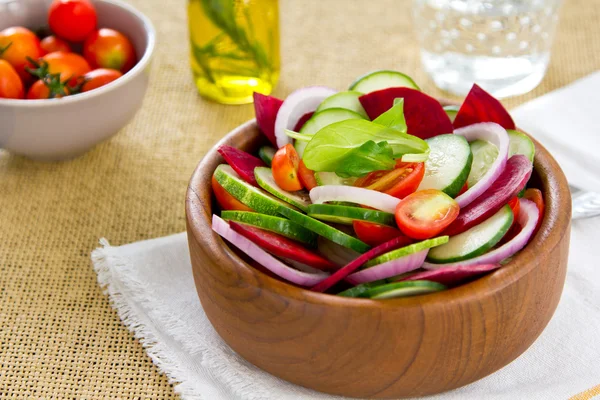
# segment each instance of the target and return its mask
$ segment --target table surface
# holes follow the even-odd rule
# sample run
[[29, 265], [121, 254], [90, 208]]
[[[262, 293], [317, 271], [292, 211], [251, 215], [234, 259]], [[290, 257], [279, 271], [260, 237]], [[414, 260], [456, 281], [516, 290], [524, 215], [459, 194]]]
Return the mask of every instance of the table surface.
[[[153, 21], [158, 33], [158, 45], [152, 69], [151, 84], [142, 109], [128, 127], [110, 140], [77, 159], [59, 163], [38, 163], [0, 151], [0, 398], [176, 398], [171, 385], [151, 361], [140, 344], [122, 324], [99, 287], [90, 264], [90, 254], [102, 236], [117, 245], [179, 232], [185, 230], [184, 197], [189, 176], [204, 153], [229, 130], [254, 116], [252, 105], [226, 106], [205, 101], [196, 94], [188, 64], [186, 5], [185, 0], [129, 0]], [[414, 77], [424, 90], [437, 96], [443, 96], [421, 70], [410, 17], [408, 0], [281, 0], [282, 78], [274, 94], [283, 97], [299, 86], [325, 84], [342, 90], [357, 76], [370, 70], [384, 68], [400, 70]], [[506, 105], [513, 106], [567, 84], [600, 68], [600, 0], [568, 0], [562, 9], [560, 25], [547, 75], [539, 87], [527, 95], [505, 101]]]

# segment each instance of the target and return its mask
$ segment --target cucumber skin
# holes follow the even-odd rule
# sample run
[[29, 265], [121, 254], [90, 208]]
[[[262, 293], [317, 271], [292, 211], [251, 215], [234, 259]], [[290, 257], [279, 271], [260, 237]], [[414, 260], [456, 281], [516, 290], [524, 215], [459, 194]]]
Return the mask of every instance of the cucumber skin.
[[273, 156], [276, 151], [273, 147], [269, 146], [263, 146], [259, 149], [258, 153], [259, 157], [267, 166], [271, 167], [272, 162], [272, 158], [273, 158], [270, 153], [273, 152]]
[[334, 242], [340, 245], [361, 253], [367, 252], [370, 248], [367, 244], [343, 232], [324, 223], [290, 208], [280, 208], [279, 211], [285, 217], [309, 230]]
[[[504, 205], [498, 212], [503, 210], [508, 213], [509, 217], [507, 222], [502, 228], [491, 240], [472, 252], [462, 256], [457, 256], [443, 259], [432, 257], [430, 252], [427, 257], [427, 261], [436, 264], [442, 264], [462, 261], [477, 257], [484, 254], [499, 242], [509, 230], [514, 220], [514, 216], [509, 205]], [[475, 225], [472, 229], [480, 225]], [[491, 218], [497, 214], [494, 214]], [[485, 221], [481, 222], [485, 224]]]
[[429, 239], [406, 246], [389, 252], [368, 261], [361, 269], [363, 269], [381, 264], [395, 259], [416, 253], [424, 250], [430, 248], [444, 244], [448, 242], [449, 238], [448, 236], [440, 236], [435, 238]]
[[[377, 70], [362, 75], [355, 79], [356, 80], [350, 84], [348, 91], [356, 91], [360, 92], [362, 91], [356, 87], [360, 87], [360, 83], [370, 77], [376, 75], [385, 73], [397, 75], [401, 75], [410, 85], [404, 87], [412, 88], [419, 91], [421, 90], [411, 77], [405, 74], [401, 73], [397, 71], [389, 70]], [[382, 88], [378, 90], [382, 90], [386, 88]]]
[[317, 244], [317, 235], [313, 232], [293, 222], [283, 218], [251, 212], [243, 211], [224, 211], [221, 212], [221, 217], [227, 221], [231, 220], [250, 225], [273, 232], [304, 243], [314, 248]]
[[[367, 209], [366, 208], [327, 204], [313, 204], [308, 207], [308, 215], [314, 218], [331, 222], [351, 225], [354, 220], [364, 221], [391, 226], [396, 226], [394, 214], [388, 213], [383, 211]], [[336, 218], [340, 218], [342, 220], [337, 220]], [[344, 220], [351, 220], [348, 222]], [[331, 219], [326, 218], [331, 217]]]
[[[413, 293], [407, 292], [411, 296], [431, 293], [447, 289], [446, 286], [435, 282], [424, 280], [406, 281], [385, 284], [370, 288], [367, 294], [370, 299], [384, 299], [402, 297], [409, 297], [405, 295], [390, 297], [384, 297], [385, 294], [391, 292], [409, 289], [413, 290]], [[420, 289], [420, 292], [414, 292], [415, 289]]]
[[219, 184], [236, 199], [259, 213], [276, 216], [279, 216], [282, 208], [291, 208], [291, 206], [272, 198], [268, 194], [262, 193], [262, 189], [255, 188], [237, 178], [233, 177], [223, 170], [218, 166], [214, 173], [215, 178]]
[[281, 192], [290, 193], [279, 188], [275, 189], [259, 176], [259, 174], [262, 170], [266, 173], [267, 169], [269, 174], [272, 174], [272, 170], [270, 168], [262, 167], [257, 167], [254, 171], [255, 176], [256, 180], [260, 187], [274, 196], [285, 202], [290, 204], [300, 209], [306, 213], [308, 205], [301, 203], [293, 198], [292, 196], [287, 196]]

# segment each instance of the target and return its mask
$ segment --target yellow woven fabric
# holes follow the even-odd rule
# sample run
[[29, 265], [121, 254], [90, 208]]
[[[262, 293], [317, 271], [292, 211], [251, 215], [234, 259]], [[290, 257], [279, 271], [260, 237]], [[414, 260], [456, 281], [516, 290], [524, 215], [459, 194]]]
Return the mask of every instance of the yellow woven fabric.
[[[236, 125], [253, 117], [253, 106], [224, 106], [205, 101], [197, 96], [188, 65], [186, 6], [185, 0], [129, 0], [133, 5], [150, 17], [158, 31], [158, 45], [153, 64], [151, 84], [143, 108], [132, 123], [112, 139], [76, 160], [49, 164], [35, 162], [0, 151], [0, 398], [155, 398], [166, 399], [176, 397], [167, 379], [159, 374], [141, 346], [123, 325], [98, 286], [88, 257], [102, 235], [116, 245], [184, 231], [184, 197], [188, 180], [197, 162], [215, 142]], [[440, 96], [421, 69], [410, 16], [410, 0], [281, 0], [282, 79], [274, 94], [283, 97], [295, 88], [312, 84], [324, 84], [343, 89], [357, 76], [372, 69], [385, 68], [401, 70], [411, 75], [429, 93]], [[540, 86], [525, 96], [505, 101], [510, 107], [557, 88], [600, 68], [600, 0], [568, 0], [562, 10], [560, 26], [548, 74]]]

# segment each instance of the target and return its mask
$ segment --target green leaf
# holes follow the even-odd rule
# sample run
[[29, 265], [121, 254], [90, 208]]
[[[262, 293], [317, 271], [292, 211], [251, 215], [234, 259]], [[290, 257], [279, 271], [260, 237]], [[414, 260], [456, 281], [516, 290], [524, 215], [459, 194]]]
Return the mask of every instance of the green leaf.
[[286, 135], [296, 140], [305, 142], [309, 142], [313, 137], [313, 135], [303, 134], [287, 129], [286, 128], [285, 133]]
[[351, 151], [338, 166], [335, 172], [339, 176], [344, 178], [353, 177], [360, 177], [377, 170], [389, 170], [394, 168], [396, 163], [393, 157], [393, 151], [390, 145], [386, 142], [375, 143], [371, 140], [366, 142], [361, 146]]
[[399, 158], [405, 154], [415, 154], [427, 152], [429, 148], [426, 142], [419, 138], [373, 122], [364, 120], [345, 120], [328, 125], [317, 132], [307, 146], [302, 159], [308, 168], [315, 171], [324, 171], [335, 172], [338, 168], [338, 164], [344, 160], [348, 154], [368, 141], [373, 141], [377, 143], [385, 141], [392, 148], [394, 158]]
[[395, 129], [404, 133], [407, 131], [407, 127], [403, 112], [403, 98], [398, 98], [394, 100], [394, 105], [388, 110], [377, 117], [373, 122], [387, 127]]

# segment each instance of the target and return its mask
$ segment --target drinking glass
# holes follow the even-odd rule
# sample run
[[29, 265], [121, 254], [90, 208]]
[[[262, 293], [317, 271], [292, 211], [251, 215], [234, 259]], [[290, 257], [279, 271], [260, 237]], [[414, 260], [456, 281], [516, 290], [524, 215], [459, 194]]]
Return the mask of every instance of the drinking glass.
[[188, 0], [188, 16], [191, 52], [191, 65], [195, 83], [200, 94], [215, 101], [227, 104], [242, 104], [252, 102], [254, 91], [269, 95], [278, 80], [280, 67], [278, 0]]
[[556, 28], [561, 0], [413, 0], [414, 25], [421, 48], [421, 57], [423, 66], [439, 88], [458, 95], [466, 95], [474, 82], [496, 97], [507, 97], [525, 93], [536, 87], [542, 79], [549, 63], [551, 46]]

